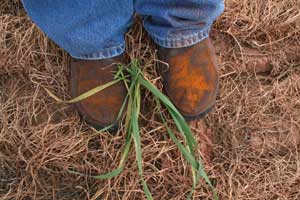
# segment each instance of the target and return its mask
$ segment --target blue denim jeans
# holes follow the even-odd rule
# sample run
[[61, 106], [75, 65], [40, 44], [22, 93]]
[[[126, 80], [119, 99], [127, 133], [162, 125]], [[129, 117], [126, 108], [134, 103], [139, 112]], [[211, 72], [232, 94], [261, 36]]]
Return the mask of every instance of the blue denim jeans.
[[71, 56], [76, 58], [93, 60], [113, 57], [122, 54], [125, 49], [124, 35], [132, 23], [134, 12], [142, 16], [145, 28], [149, 34], [158, 45], [168, 48], [177, 48], [189, 46], [197, 43], [208, 37], [209, 31], [213, 22], [222, 12], [224, 8], [223, 0], [23, 0], [24, 7], [35, 23], [53, 40], [61, 47], [67, 51]]

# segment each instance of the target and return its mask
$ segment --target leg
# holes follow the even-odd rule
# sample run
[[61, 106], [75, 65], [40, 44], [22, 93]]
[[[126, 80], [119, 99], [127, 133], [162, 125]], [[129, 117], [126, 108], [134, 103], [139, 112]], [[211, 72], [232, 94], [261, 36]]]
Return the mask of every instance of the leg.
[[[79, 59], [73, 59], [71, 66], [71, 96], [76, 97], [83, 93], [100, 85], [106, 84], [114, 79], [114, 74], [118, 68], [116, 63], [124, 63], [123, 53], [125, 48], [124, 35], [132, 22], [133, 12], [133, 3], [129, 0], [94, 0], [90, 1], [82, 0], [23, 0], [25, 7], [32, 18], [43, 31], [60, 46], [70, 53], [71, 56]], [[122, 82], [118, 83], [75, 104], [75, 107], [83, 119], [91, 125], [100, 129], [112, 124], [117, 125], [117, 117], [127, 93], [125, 86]]]
[[199, 42], [208, 37], [208, 33], [213, 22], [222, 12], [224, 8], [223, 0], [147, 0], [136, 0], [135, 7], [137, 12], [144, 17], [144, 26], [156, 43], [161, 46], [167, 48], [176, 48], [190, 46]]
[[112, 57], [119, 55], [124, 52], [125, 47], [124, 42], [124, 35], [126, 32], [132, 21], [133, 13], [133, 6], [131, 1], [127, 0], [120, 1], [116, 0], [95, 0], [91, 1], [79, 0], [23, 0], [24, 6], [28, 13], [36, 24], [53, 40], [61, 47], [65, 49], [74, 58], [94, 60]]
[[212, 45], [207, 37], [211, 26], [216, 17], [224, 10], [223, 0], [137, 0], [135, 4], [137, 12], [141, 14], [144, 18], [144, 24], [146, 29], [154, 40], [159, 46], [158, 55], [161, 60], [169, 64], [169, 67], [163, 71], [162, 76], [164, 84], [164, 90], [174, 104], [185, 118], [190, 120], [204, 117], [206, 113], [210, 111], [214, 104], [216, 99], [218, 84], [216, 57]]

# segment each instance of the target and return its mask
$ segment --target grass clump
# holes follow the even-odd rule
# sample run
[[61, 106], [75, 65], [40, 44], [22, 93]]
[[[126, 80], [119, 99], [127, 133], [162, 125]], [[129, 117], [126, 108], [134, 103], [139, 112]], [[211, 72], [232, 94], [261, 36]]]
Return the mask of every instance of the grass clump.
[[[146, 182], [143, 177], [142, 155], [141, 138], [139, 124], [139, 119], [141, 104], [141, 92], [140, 88], [143, 87], [150, 91], [154, 95], [156, 104], [156, 109], [170, 137], [183, 155], [188, 163], [190, 164], [193, 178], [193, 186], [187, 198], [191, 198], [199, 179], [202, 177], [211, 188], [214, 194], [214, 199], [218, 199], [218, 197], [214, 190], [212, 185], [202, 165], [201, 159], [197, 159], [195, 154], [198, 150], [196, 141], [189, 126], [183, 117], [172, 103], [167, 96], [166, 96], [149, 81], [144, 77], [138, 60], [134, 59], [128, 67], [119, 64], [119, 69], [116, 73], [113, 81], [97, 87], [86, 92], [75, 98], [68, 101], [63, 101], [54, 95], [48, 90], [46, 89], [50, 96], [59, 102], [70, 103], [75, 103], [95, 94], [96, 93], [120, 81], [123, 81], [128, 91], [127, 96], [119, 113], [117, 121], [121, 119], [125, 108], [127, 106], [124, 129], [126, 134], [126, 139], [124, 148], [118, 168], [115, 169], [105, 174], [94, 176], [88, 176], [97, 179], [107, 179], [112, 178], [120, 174], [123, 170], [132, 142], [133, 140], [136, 154], [136, 160], [139, 174], [143, 188], [148, 200], [152, 200], [153, 198]], [[178, 130], [184, 138], [186, 144], [181, 143], [167, 123], [165, 114], [161, 110], [162, 105], [165, 106], [168, 112], [172, 118]], [[100, 133], [109, 129], [114, 125], [110, 125], [96, 132]], [[80, 175], [86, 175], [72, 169], [69, 172]]]

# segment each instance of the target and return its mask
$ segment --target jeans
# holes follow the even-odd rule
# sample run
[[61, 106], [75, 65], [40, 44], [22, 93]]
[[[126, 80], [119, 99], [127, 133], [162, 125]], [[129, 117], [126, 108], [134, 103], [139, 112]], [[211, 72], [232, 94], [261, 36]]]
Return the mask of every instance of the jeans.
[[46, 34], [50, 38], [69, 53], [72, 57], [80, 59], [93, 60], [113, 57], [122, 54], [125, 49], [124, 35], [132, 23], [135, 12], [142, 16], [143, 22], [145, 28], [156, 44], [166, 48], [177, 48], [190, 46], [199, 42], [208, 37], [209, 31], [213, 22], [222, 12], [224, 8], [224, 4], [223, 0], [23, 0], [24, 7], [33, 20]]

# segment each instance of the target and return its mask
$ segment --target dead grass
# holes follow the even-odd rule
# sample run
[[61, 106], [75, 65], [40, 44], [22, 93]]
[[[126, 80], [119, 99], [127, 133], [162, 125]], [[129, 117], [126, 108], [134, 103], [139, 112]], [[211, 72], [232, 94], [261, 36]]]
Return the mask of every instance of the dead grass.
[[[300, 2], [296, 0], [226, 0], [226, 12], [218, 19], [212, 31], [212, 36], [219, 57], [221, 82], [220, 93], [216, 109], [203, 121], [210, 128], [207, 132], [214, 135], [212, 164], [206, 167], [222, 199], [258, 199], [262, 200], [279, 199], [285, 200], [300, 199], [300, 144]], [[104, 181], [70, 175], [65, 169], [75, 167], [87, 173], [100, 174], [118, 165], [120, 150], [124, 142], [123, 133], [112, 136], [105, 134], [94, 136], [92, 131], [85, 124], [80, 122], [78, 116], [70, 106], [55, 103], [40, 87], [45, 85], [62, 98], [69, 98], [69, 85], [68, 56], [40, 32], [27, 17], [19, 1], [0, 0], [0, 199], [144, 199], [143, 193], [140, 185], [133, 151], [129, 157], [125, 170], [119, 177]], [[143, 102], [142, 138], [145, 176], [151, 191], [155, 199], [183, 199], [192, 184], [189, 175], [189, 168], [153, 112], [152, 96], [146, 93]], [[146, 70], [146, 76], [160, 88], [162, 87], [156, 69], [156, 52], [153, 44], [148, 38], [138, 22], [127, 36], [128, 45], [127, 58], [141, 58]], [[194, 199], [211, 199], [211, 194], [206, 186], [198, 186]], [[199, 127], [194, 126], [195, 134]]]

